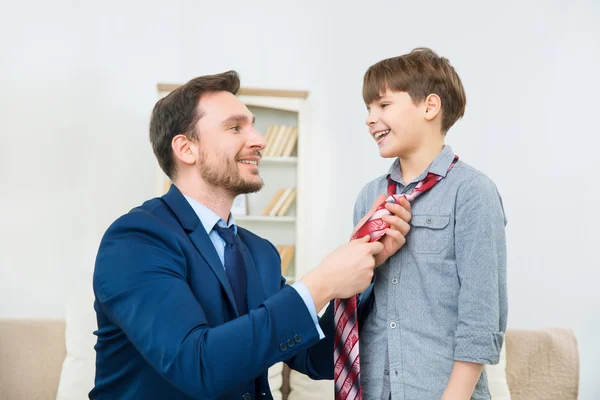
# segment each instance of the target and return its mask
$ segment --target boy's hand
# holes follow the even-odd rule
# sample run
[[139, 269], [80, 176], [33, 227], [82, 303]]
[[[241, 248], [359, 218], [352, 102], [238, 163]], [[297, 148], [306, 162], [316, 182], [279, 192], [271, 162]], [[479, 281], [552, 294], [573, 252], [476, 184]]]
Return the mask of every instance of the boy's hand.
[[[384, 246], [384, 250], [375, 256], [376, 267], [382, 265], [387, 259], [401, 248], [406, 242], [405, 236], [410, 231], [411, 208], [410, 204], [405, 198], [401, 198], [400, 204], [390, 203], [386, 203], [386, 209], [391, 212], [391, 215], [382, 216], [382, 220], [391, 226], [385, 230], [385, 235], [379, 240]], [[386, 198], [385, 194], [380, 194], [370, 210], [366, 214], [358, 223], [355, 228], [353, 234], [370, 218], [380, 205], [384, 203]]]

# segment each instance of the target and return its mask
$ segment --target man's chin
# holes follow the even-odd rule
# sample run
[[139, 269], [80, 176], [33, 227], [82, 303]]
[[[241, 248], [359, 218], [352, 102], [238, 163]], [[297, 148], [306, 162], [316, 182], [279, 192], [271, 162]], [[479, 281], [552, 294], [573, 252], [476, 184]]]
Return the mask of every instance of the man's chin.
[[236, 189], [237, 194], [243, 194], [254, 193], [259, 191], [263, 188], [264, 184], [263, 180], [259, 177], [255, 177], [258, 179], [250, 180], [245, 180], [243, 184], [239, 185]]

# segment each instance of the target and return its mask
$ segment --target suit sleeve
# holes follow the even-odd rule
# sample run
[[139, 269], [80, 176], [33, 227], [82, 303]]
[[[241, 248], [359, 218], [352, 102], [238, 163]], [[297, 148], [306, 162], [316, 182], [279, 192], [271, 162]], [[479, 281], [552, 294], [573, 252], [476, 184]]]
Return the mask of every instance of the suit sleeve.
[[[305, 307], [313, 322], [313, 328], [318, 339], [315, 345], [286, 360], [286, 364], [291, 368], [308, 376], [312, 379], [318, 380], [325, 379], [333, 379], [333, 337], [334, 333], [332, 305], [329, 305], [322, 317], [318, 318], [318, 322], [321, 332], [318, 331], [312, 315], [305, 303]], [[280, 263], [279, 254], [274, 246], [268, 242], [275, 254]], [[285, 279], [282, 277], [281, 286], [284, 290], [286, 286]], [[322, 333], [324, 337], [320, 337]], [[303, 299], [304, 303], [307, 300]]]
[[333, 379], [333, 338], [334, 334], [333, 317], [333, 306], [330, 304], [323, 315], [319, 320], [319, 324], [326, 337], [307, 350], [286, 361], [291, 368], [307, 375], [312, 379], [316, 380], [327, 379]]
[[[192, 293], [185, 277], [188, 266], [177, 235], [173, 233], [161, 222], [148, 214], [138, 212], [125, 215], [109, 228], [100, 245], [94, 275], [94, 289], [98, 305], [111, 321], [120, 328], [143, 357], [162, 377], [183, 392], [195, 398], [216, 398], [237, 386], [255, 378], [277, 362], [289, 359], [318, 342], [319, 338], [312, 319], [302, 299], [294, 289], [288, 286], [269, 298], [258, 308], [246, 315], [216, 327], [209, 327], [202, 307]], [[294, 339], [294, 347], [280, 345]], [[305, 362], [308, 369], [317, 368]], [[296, 334], [302, 339], [297, 343]]]

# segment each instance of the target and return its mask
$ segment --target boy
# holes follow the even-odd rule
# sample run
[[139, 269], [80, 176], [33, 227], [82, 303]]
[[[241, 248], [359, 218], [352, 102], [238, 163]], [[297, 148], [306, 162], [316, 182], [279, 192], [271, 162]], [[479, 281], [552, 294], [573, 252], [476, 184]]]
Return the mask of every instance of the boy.
[[412, 202], [411, 230], [406, 237], [407, 244], [375, 271], [374, 285], [362, 297], [360, 310], [360, 381], [364, 399], [420, 399], [490, 399], [483, 364], [498, 364], [507, 319], [505, 217], [501, 200], [494, 183], [483, 174], [461, 161], [444, 142], [447, 131], [464, 114], [466, 97], [460, 78], [448, 61], [429, 49], [419, 48], [405, 55], [380, 61], [369, 68], [364, 77], [363, 96], [369, 114], [366, 122], [383, 158], [396, 158], [388, 173], [368, 183], [359, 193], [354, 210], [355, 225], [367, 212], [380, 193], [407, 195]]

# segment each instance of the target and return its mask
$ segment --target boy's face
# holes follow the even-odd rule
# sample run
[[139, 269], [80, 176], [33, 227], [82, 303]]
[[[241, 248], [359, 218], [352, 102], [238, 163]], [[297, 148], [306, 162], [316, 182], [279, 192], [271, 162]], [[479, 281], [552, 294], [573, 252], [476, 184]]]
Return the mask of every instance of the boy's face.
[[367, 106], [369, 113], [366, 123], [372, 136], [376, 141], [379, 148], [380, 155], [385, 158], [399, 157], [404, 158], [415, 151], [421, 142], [423, 129], [425, 124], [423, 117], [423, 104], [415, 105], [407, 92], [394, 92], [387, 90], [381, 97]]

